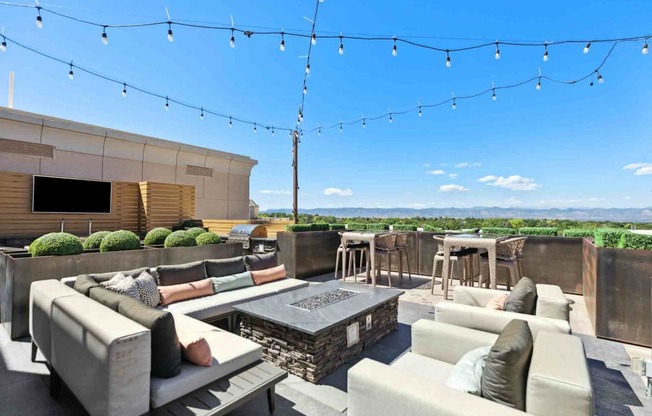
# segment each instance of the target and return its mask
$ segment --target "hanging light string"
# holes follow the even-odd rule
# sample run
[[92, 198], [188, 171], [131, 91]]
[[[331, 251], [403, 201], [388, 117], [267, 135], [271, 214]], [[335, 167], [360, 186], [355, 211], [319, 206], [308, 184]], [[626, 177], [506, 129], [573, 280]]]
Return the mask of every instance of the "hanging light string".
[[[165, 103], [164, 109], [168, 109], [173, 104], [200, 112], [200, 116], [211, 115], [229, 120], [229, 128], [235, 122], [247, 125], [262, 127], [271, 131], [274, 127], [270, 124], [257, 122], [216, 111], [210, 110], [200, 105], [191, 104], [168, 96], [164, 94], [151, 91], [100, 73], [96, 71], [74, 64], [73, 61], [67, 61], [48, 54], [23, 44], [5, 35], [2, 35], [3, 42], [11, 44], [43, 57], [62, 64], [69, 68], [68, 76], [72, 81], [73, 77], [73, 70], [84, 73], [103, 80], [119, 85], [121, 88], [122, 97], [126, 97], [128, 90], [132, 91], [136, 91], [149, 96], [160, 99]], [[294, 131], [290, 128], [283, 128], [275, 127], [276, 131]]]
[[307, 92], [307, 79], [310, 73], [310, 62], [312, 47], [316, 42], [315, 30], [316, 22], [317, 17], [319, 8], [320, 0], [317, 0], [314, 14], [312, 22], [310, 41], [308, 47], [308, 52], [306, 58], [306, 65], [305, 70], [303, 76], [303, 86], [297, 121], [297, 126], [299, 126], [303, 120], [303, 116], [305, 100]]
[[420, 117], [422, 114], [422, 109], [439, 107], [451, 103], [454, 110], [458, 101], [472, 99], [491, 93], [492, 100], [496, 100], [496, 91], [517, 88], [531, 83], [537, 81], [537, 90], [541, 89], [541, 81], [543, 80], [558, 84], [569, 85], [573, 85], [591, 78], [595, 75], [600, 83], [604, 83], [604, 79], [600, 73], [600, 71], [609, 59], [619, 42], [615, 42], [611, 47], [599, 65], [591, 72], [579, 78], [572, 80], [560, 80], [541, 74], [540, 68], [538, 75], [517, 83], [501, 86], [497, 86], [492, 83], [491, 87], [476, 93], [464, 96], [457, 96], [453, 94], [450, 98], [440, 102], [432, 104], [424, 104], [419, 101], [415, 107], [400, 111], [396, 111], [390, 110], [386, 113], [371, 117], [367, 116], [354, 120], [346, 122], [339, 121], [329, 125], [320, 124], [316, 128], [302, 130], [307, 133], [317, 131], [321, 134], [321, 131], [336, 128], [342, 131], [344, 125], [353, 125], [361, 123], [363, 128], [366, 127], [367, 122], [385, 119], [393, 120], [393, 116], [409, 114], [417, 111]]
[[[521, 41], [507, 40], [503, 41], [495, 40], [467, 46], [454, 48], [435, 46], [412, 40], [418, 38], [429, 38], [425, 36], [404, 37], [380, 35], [346, 35], [342, 33], [324, 32], [324, 34], [317, 34], [314, 29], [307, 33], [301, 31], [263, 30], [254, 31], [233, 26], [195, 23], [187, 21], [170, 19], [158, 21], [126, 24], [109, 24], [96, 22], [58, 12], [40, 5], [5, 2], [0, 2], [0, 6], [19, 7], [36, 9], [40, 18], [44, 12], [66, 19], [102, 29], [102, 33], [106, 34], [106, 29], [126, 29], [159, 26], [168, 26], [168, 35], [174, 26], [230, 32], [232, 39], [235, 32], [240, 33], [250, 38], [255, 35], [264, 36], [280, 36], [285, 47], [285, 37], [310, 38], [312, 43], [316, 43], [316, 39], [336, 39], [339, 45], [343, 45], [343, 40], [348, 40], [374, 42], [389, 42], [393, 43], [392, 54], [396, 49], [396, 44], [401, 43], [415, 47], [448, 54], [446, 64], [450, 66], [450, 54], [454, 53], [486, 48], [493, 48], [495, 57], [500, 57], [499, 46], [528, 47], [538, 47], [547, 49], [548, 47], [569, 44], [584, 44], [583, 52], [588, 53], [592, 44], [603, 43], [630, 42], [644, 42], [642, 53], [646, 54], [648, 49], [646, 46], [652, 37], [650, 34], [618, 38], [592, 39], [570, 39], [558, 41]], [[42, 18], [36, 21], [40, 26], [44, 23]], [[452, 40], [471, 40], [467, 39], [442, 38]], [[102, 35], [102, 40], [106, 39], [106, 35]]]

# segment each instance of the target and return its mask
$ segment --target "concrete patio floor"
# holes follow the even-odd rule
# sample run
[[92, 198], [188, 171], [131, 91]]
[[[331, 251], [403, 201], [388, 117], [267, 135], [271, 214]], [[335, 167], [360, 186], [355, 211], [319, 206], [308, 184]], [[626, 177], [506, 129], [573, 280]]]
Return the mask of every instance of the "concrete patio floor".
[[[444, 300], [440, 286], [436, 285], [434, 295], [430, 295], [430, 277], [413, 275], [411, 282], [405, 277], [401, 283], [396, 275], [392, 278], [394, 286], [405, 290], [399, 301], [399, 329], [366, 350], [358, 357], [339, 367], [335, 372], [314, 384], [291, 375], [277, 386], [276, 414], [283, 416], [325, 416], [346, 414], [347, 402], [347, 370], [363, 358], [369, 358], [388, 364], [410, 349], [410, 325], [420, 319], [434, 319], [434, 305]], [[650, 349], [627, 345], [594, 338], [582, 296], [567, 295], [571, 301], [571, 326], [575, 334], [581, 337], [585, 345], [596, 399], [596, 415], [652, 415], [652, 399], [645, 397], [645, 388], [642, 378], [631, 371], [630, 357], [641, 357], [650, 358]], [[55, 401], [49, 397], [49, 373], [44, 363], [31, 363], [29, 338], [11, 341], [5, 330], [0, 328], [0, 415], [83, 415], [87, 414], [71, 393], [64, 387], [60, 398]], [[268, 415], [266, 400], [263, 394], [230, 414], [237, 416], [249, 416]], [[309, 279], [314, 284], [333, 279], [332, 273]], [[387, 277], [383, 276], [378, 285], [387, 286]]]

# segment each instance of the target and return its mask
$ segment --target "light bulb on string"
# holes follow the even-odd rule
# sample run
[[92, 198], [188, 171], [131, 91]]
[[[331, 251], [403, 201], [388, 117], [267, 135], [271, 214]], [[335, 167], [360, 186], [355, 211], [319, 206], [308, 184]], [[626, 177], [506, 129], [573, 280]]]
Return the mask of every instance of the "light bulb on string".
[[338, 51], [339, 54], [342, 55], [344, 54], [343, 38], [341, 34], [339, 37], [340, 41], [340, 43]]
[[643, 46], [641, 52], [643, 55], [647, 55], [648, 53], [648, 45], [647, 41], [646, 41]]
[[549, 56], [547, 48], [547, 43], [545, 46], [544, 44], [544, 49], [543, 60], [544, 62], [548, 62], [549, 58]]
[[169, 28], [167, 34], [167, 38], [169, 42], [173, 42], [174, 40], [174, 38], [171, 24], [173, 23], [169, 22], [168, 21]]
[[363, 118], [362, 123], [362, 128], [366, 128], [366, 120], [367, 119]]
[[273, 126], [272, 125], [271, 133], [274, 138], [275, 135], [275, 130]]
[[394, 37], [393, 39], [394, 45], [393, 43], [392, 54], [395, 58], [397, 56], [397, 52], [396, 37]]
[[343, 131], [343, 126], [341, 121], [339, 124], [339, 130], [341, 134]]
[[234, 34], [234, 30], [232, 27], [231, 31], [232, 31], [229, 44], [231, 48], [235, 48], [235, 41]]
[[303, 92], [304, 95], [307, 94], [308, 90], [307, 92], [307, 87], [304, 83]]
[[388, 118], [389, 123], [392, 123], [393, 121], [392, 113], [390, 111], [389, 116], [389, 120]]
[[279, 47], [280, 51], [284, 52], [286, 48], [285, 45], [284, 36], [284, 32], [281, 32], [281, 40], [280, 45]]
[[257, 133], [257, 127], [256, 123], [254, 123], [253, 132], [256, 133]]
[[447, 53], [446, 64], [445, 62], [446, 67], [450, 68], [452, 65], [451, 59], [450, 56], [448, 49], [446, 52]]
[[310, 74], [310, 65], [308, 62], [305, 69], [306, 74]]
[[70, 80], [72, 80], [74, 79], [73, 64], [71, 60], [68, 76]]
[[292, 132], [291, 129], [288, 135], [289, 138], [292, 139]]
[[596, 71], [597, 75], [597, 79], [598, 83], [603, 84], [605, 82], [603, 77], [600, 73]]
[[204, 120], [204, 115], [203, 106], [200, 110], [200, 119], [203, 120]]
[[588, 54], [590, 50], [591, 44], [591, 42], [588, 42], [585, 46], [583, 50], [584, 55], [585, 54]]
[[233, 126], [232, 118], [233, 117], [229, 116], [229, 128], [232, 128]]
[[304, 118], [303, 115], [302, 111], [300, 111], [299, 114], [299, 121], [302, 122]]
[[452, 107], [453, 111], [454, 110], [456, 109], [456, 100], [457, 99], [453, 98]]
[[126, 97], [127, 93], [127, 84], [125, 83], [123, 83], [123, 87], [122, 94], [121, 92], [122, 97]]
[[165, 105], [164, 107], [166, 111], [169, 110], [169, 100], [167, 96], [166, 99]]
[[321, 127], [319, 127], [318, 130], [318, 136], [321, 136]]
[[300, 133], [300, 138], [303, 138], [304, 137], [303, 130], [301, 130]]
[[495, 101], [497, 100], [497, 95], [496, 97], [495, 89], [492, 89], [492, 100]]
[[536, 90], [540, 90], [541, 88], [541, 79], [540, 76], [536, 85]]
[[312, 45], [316, 45], [317, 43], [317, 37], [315, 33], [313, 32], [311, 37], [311, 41]]
[[422, 117], [422, 110], [420, 104], [418, 107], [418, 117]]
[[500, 53], [499, 46], [499, 42], [496, 42], [496, 47], [495, 58], [496, 60], [500, 60]]
[[3, 35], [3, 40], [0, 44], [0, 51], [5, 52], [6, 52], [7, 46], [6, 39]]
[[108, 36], [106, 32], [106, 25], [105, 27], [104, 25], [103, 30], [101, 37], [101, 40], [104, 45], [108, 45]]
[[42, 18], [40, 13], [41, 9], [40, 5], [36, 7], [37, 9], [36, 25], [40, 30], [43, 26], [43, 23]]

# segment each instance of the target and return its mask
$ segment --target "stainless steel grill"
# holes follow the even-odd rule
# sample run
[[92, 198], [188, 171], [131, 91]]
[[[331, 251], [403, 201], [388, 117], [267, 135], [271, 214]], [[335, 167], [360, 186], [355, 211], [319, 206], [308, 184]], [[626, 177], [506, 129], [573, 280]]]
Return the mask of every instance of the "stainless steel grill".
[[242, 242], [244, 250], [250, 250], [252, 243], [251, 239], [267, 239], [267, 230], [265, 226], [253, 224], [242, 224], [236, 225], [231, 229], [228, 239], [231, 242]]

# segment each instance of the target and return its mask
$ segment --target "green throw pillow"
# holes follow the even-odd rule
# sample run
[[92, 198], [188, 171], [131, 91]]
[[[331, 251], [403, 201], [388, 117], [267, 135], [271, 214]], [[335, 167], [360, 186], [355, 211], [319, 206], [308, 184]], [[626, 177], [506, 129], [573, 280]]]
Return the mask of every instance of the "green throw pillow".
[[218, 293], [237, 289], [245, 287], [254, 286], [254, 283], [252, 277], [251, 272], [244, 272], [240, 273], [221, 277], [212, 277], [210, 278], [212, 282], [215, 293]]

